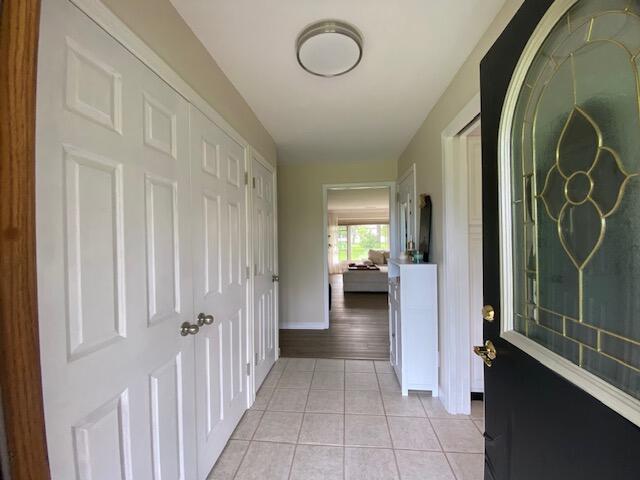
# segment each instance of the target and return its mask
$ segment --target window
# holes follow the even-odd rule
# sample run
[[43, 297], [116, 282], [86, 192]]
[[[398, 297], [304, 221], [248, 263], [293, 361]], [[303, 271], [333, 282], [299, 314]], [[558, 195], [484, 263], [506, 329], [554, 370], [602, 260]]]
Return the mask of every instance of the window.
[[389, 250], [389, 224], [376, 224], [372, 225], [360, 225], [338, 226], [338, 252], [340, 261], [351, 261], [353, 262], [367, 260], [369, 249], [378, 250]]
[[640, 224], [639, 143], [637, 133], [639, 125], [636, 52], [640, 41], [640, 19], [635, 2], [632, 10], [623, 0], [608, 2], [587, 0], [575, 4], [550, 33], [531, 62], [519, 92], [511, 126], [511, 217], [512, 227], [513, 317], [506, 320], [519, 335], [509, 337], [526, 347], [532, 341], [572, 363], [562, 364], [576, 379], [574, 365], [591, 373], [635, 399], [640, 401], [640, 297], [637, 293], [640, 286]]
[[343, 262], [348, 260], [348, 226], [338, 226], [338, 253], [339, 261]]

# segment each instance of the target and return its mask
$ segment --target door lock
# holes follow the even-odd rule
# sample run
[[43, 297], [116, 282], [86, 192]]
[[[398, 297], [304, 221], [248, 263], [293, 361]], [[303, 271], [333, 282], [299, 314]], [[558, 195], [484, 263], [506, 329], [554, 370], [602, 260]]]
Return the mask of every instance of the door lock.
[[188, 322], [184, 322], [181, 326], [180, 331], [181, 336], [196, 335], [199, 331], [200, 327], [196, 324], [192, 324]]
[[203, 313], [199, 313], [197, 317], [197, 324], [200, 328], [204, 325], [210, 325], [214, 323], [214, 319], [213, 315], [207, 315]]
[[272, 275], [272, 282], [279, 282], [279, 275]]
[[489, 305], [485, 305], [482, 309], [482, 313], [483, 319], [489, 322], [493, 322], [495, 317], [495, 312], [493, 306]]
[[495, 347], [491, 341], [487, 340], [484, 346], [473, 346], [473, 352], [477, 355], [482, 358], [483, 361], [487, 367], [492, 367], [492, 361], [497, 357], [497, 353]]

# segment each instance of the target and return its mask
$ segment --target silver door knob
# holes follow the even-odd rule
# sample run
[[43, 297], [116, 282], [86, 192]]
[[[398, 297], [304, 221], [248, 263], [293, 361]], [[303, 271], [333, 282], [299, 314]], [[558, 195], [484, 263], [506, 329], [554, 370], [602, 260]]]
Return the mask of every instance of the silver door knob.
[[204, 325], [210, 325], [214, 323], [214, 319], [213, 315], [208, 315], [200, 312], [197, 318], [197, 325], [201, 327]]
[[279, 282], [279, 275], [272, 275], [272, 282]]
[[180, 332], [181, 336], [196, 335], [199, 331], [200, 327], [198, 325], [189, 323], [190, 322], [185, 322], [181, 325]]

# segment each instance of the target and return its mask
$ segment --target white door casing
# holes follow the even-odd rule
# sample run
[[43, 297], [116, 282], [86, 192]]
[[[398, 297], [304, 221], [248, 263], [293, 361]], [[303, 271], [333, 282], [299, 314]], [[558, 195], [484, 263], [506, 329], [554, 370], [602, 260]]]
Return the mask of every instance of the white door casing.
[[418, 230], [418, 221], [416, 209], [416, 178], [415, 163], [398, 179], [397, 191], [398, 193], [397, 201], [399, 229], [398, 230], [399, 240], [397, 249], [399, 249], [397, 254], [406, 251], [407, 241], [412, 240], [418, 247], [418, 240], [417, 236]]
[[46, 428], [52, 479], [195, 479], [195, 427], [193, 338], [179, 335], [180, 323], [193, 320], [191, 286], [188, 103], [71, 4], [62, 0], [43, 1], [38, 78], [36, 183], [38, 287], [41, 355]]
[[253, 262], [253, 335], [255, 379], [256, 391], [262, 383], [276, 359], [277, 353], [278, 321], [276, 316], [277, 294], [277, 284], [274, 276], [278, 274], [275, 253], [276, 228], [275, 217], [275, 170], [258, 156], [255, 152], [251, 152], [252, 228]]
[[248, 328], [247, 297], [248, 293], [246, 224], [247, 206], [245, 179], [245, 153], [243, 148], [194, 107], [190, 107], [192, 174], [191, 180], [192, 198], [191, 210], [193, 239], [194, 314], [214, 315], [214, 324], [203, 326], [196, 338], [196, 385], [198, 464], [198, 479], [205, 479], [248, 405], [248, 381], [247, 360]]
[[[417, 237], [418, 227], [416, 211], [416, 167], [413, 163], [410, 168], [398, 179], [396, 204], [398, 224], [397, 235], [398, 240], [395, 253], [392, 248], [392, 256], [398, 256], [407, 250], [407, 241], [412, 240], [418, 248], [418, 241]], [[393, 285], [390, 284], [389, 294], [390, 298], [389, 321], [391, 362], [398, 372], [402, 370], [401, 341], [401, 316], [399, 300], [401, 288], [399, 279], [393, 279]]]
[[[483, 262], [482, 239], [482, 169], [481, 136], [467, 136], [467, 169], [468, 213], [469, 223], [468, 227], [469, 243], [469, 312], [471, 349], [474, 345], [483, 345], [483, 320], [480, 314], [483, 304]], [[471, 355], [471, 374], [470, 379], [472, 392], [484, 392], [484, 363], [477, 355]]]

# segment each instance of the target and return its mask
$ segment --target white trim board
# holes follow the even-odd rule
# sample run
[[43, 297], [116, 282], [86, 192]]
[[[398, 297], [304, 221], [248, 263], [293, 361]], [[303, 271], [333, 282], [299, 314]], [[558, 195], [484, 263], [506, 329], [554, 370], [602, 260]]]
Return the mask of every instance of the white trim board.
[[474, 120], [480, 112], [480, 96], [479, 91], [463, 108], [442, 132], [441, 136], [442, 148], [443, 222], [443, 258], [441, 268], [441, 286], [439, 290], [440, 316], [440, 395], [442, 403], [448, 412], [454, 414], [469, 414], [471, 409], [470, 392], [471, 387], [470, 372], [471, 351], [470, 347], [469, 300], [468, 209], [466, 143], [466, 135], [459, 133]]
[[507, 186], [507, 188], [499, 188], [499, 198], [501, 305], [502, 316], [501, 327], [501, 337], [505, 339], [546, 366], [595, 398], [636, 425], [640, 427], [640, 401], [591, 373], [549, 350], [514, 330], [513, 323], [513, 273], [512, 269], [513, 261], [511, 237], [512, 228], [511, 205], [511, 134], [516, 103], [528, 69], [540, 47], [560, 18], [575, 4], [578, 0], [556, 0], [547, 11], [531, 36], [520, 58], [512, 76], [503, 107], [498, 139], [499, 186]]
[[396, 191], [396, 182], [390, 181], [383, 181], [381, 182], [345, 183], [341, 184], [322, 184], [322, 202], [323, 214], [322, 218], [323, 224], [323, 248], [322, 254], [323, 264], [323, 322], [318, 329], [328, 329], [330, 325], [329, 316], [328, 283], [329, 285], [328, 259], [328, 191], [338, 189], [355, 189], [371, 187], [389, 187], [389, 209], [390, 249], [393, 253], [397, 247]]
[[[410, 167], [397, 179], [396, 186], [399, 186], [407, 177], [412, 176], [413, 178], [413, 234], [413, 239], [416, 245], [418, 245], [419, 239], [419, 204], [417, 200], [418, 196], [417, 189], [417, 171], [416, 164], [412, 163]], [[397, 228], [397, 243], [396, 245], [397, 251], [392, 249], [392, 256], [396, 258], [400, 257], [402, 253], [402, 246], [400, 240], [400, 228]], [[397, 201], [396, 203], [396, 208], [398, 208]]]

